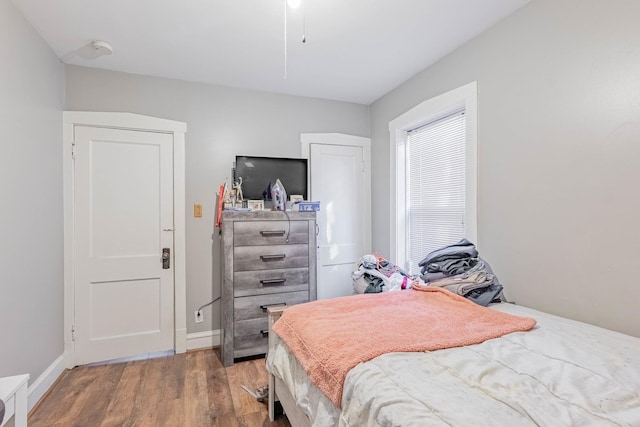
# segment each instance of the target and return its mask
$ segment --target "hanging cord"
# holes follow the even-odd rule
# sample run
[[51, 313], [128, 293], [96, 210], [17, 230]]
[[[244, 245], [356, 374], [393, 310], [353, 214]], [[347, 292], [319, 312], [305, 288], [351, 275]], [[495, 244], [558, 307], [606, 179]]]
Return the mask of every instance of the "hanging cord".
[[287, 79], [287, 0], [283, 0], [284, 8], [284, 79]]
[[286, 243], [289, 243], [289, 239], [291, 228], [291, 223], [290, 218], [287, 211], [286, 210], [282, 211], [284, 212], [287, 218], [288, 222], [288, 228], [286, 236]]
[[302, 43], [306, 43], [306, 10], [305, 6], [306, 2], [305, 0], [302, 0], [302, 4], [303, 20], [303, 26]]
[[213, 304], [215, 302], [221, 299], [221, 296], [220, 296], [201, 306], [197, 309], [197, 311], [201, 311], [203, 308]]

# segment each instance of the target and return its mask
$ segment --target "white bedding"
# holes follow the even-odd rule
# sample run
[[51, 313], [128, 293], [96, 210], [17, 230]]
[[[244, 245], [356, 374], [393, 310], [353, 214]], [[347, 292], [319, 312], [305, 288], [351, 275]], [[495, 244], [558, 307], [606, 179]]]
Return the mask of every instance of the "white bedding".
[[490, 308], [518, 315], [533, 317], [539, 322], [535, 330], [511, 334], [473, 346], [422, 353], [393, 353], [384, 355], [354, 367], [346, 377], [341, 412], [307, 379], [301, 365], [291, 356], [285, 344], [280, 341], [270, 352], [267, 364], [270, 371], [284, 381], [299, 405], [308, 414], [313, 426], [498, 426], [640, 426], [640, 339], [510, 304], [498, 304]]

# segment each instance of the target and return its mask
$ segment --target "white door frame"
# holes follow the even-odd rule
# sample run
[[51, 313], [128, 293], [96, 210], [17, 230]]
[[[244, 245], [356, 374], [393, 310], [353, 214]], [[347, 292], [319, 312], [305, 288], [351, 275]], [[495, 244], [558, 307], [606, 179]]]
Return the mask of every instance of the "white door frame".
[[185, 136], [187, 128], [186, 123], [129, 113], [64, 111], [63, 116], [63, 195], [64, 217], [64, 351], [65, 367], [70, 368], [75, 367], [72, 330], [74, 322], [74, 240], [74, 173], [73, 162], [74, 126], [102, 127], [131, 130], [169, 133], [173, 135], [173, 192], [174, 205], [173, 209], [174, 225], [174, 349], [176, 353], [184, 353], [186, 349], [186, 280], [185, 179]]
[[[310, 159], [311, 144], [317, 144], [343, 146], [357, 146], [362, 147], [363, 152], [364, 182], [365, 190], [363, 212], [366, 233], [364, 241], [364, 247], [365, 253], [371, 253], [371, 237], [372, 233], [371, 226], [371, 140], [370, 138], [338, 133], [300, 133], [301, 149], [301, 158]], [[310, 168], [308, 168], [308, 177], [307, 182], [310, 183]]]

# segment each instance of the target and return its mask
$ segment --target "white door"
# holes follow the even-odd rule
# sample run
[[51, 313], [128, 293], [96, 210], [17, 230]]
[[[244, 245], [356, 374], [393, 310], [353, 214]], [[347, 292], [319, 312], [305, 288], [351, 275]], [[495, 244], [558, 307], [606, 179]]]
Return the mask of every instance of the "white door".
[[319, 144], [310, 145], [310, 161], [311, 199], [322, 202], [318, 216], [319, 233], [318, 240], [318, 279], [317, 294], [319, 299], [350, 295], [353, 291], [351, 276], [356, 261], [368, 251], [367, 245], [368, 223], [365, 219], [369, 209], [365, 192], [369, 187], [365, 185], [365, 171], [363, 159], [363, 148], [359, 146], [350, 146]]
[[[173, 348], [174, 321], [173, 310], [173, 143], [172, 134], [76, 126], [75, 131], [74, 202], [75, 251], [74, 262], [74, 361], [77, 365]], [[163, 268], [162, 258], [163, 248], [169, 249], [171, 265], [168, 269]]]

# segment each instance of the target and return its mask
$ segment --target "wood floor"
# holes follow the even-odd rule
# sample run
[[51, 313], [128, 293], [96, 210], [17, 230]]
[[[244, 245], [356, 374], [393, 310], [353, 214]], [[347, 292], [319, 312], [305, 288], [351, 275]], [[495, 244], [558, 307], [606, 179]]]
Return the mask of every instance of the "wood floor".
[[244, 385], [253, 390], [268, 383], [264, 359], [257, 359], [238, 363], [226, 368], [221, 364], [218, 349], [213, 349], [129, 362], [79, 367], [64, 372], [50, 392], [32, 412], [28, 421], [30, 427], [41, 427], [76, 426], [80, 427], [115, 426], [218, 426], [233, 427], [270, 426], [291, 426], [285, 416], [280, 416], [274, 423], [269, 422], [267, 405], [258, 402], [240, 387]]

